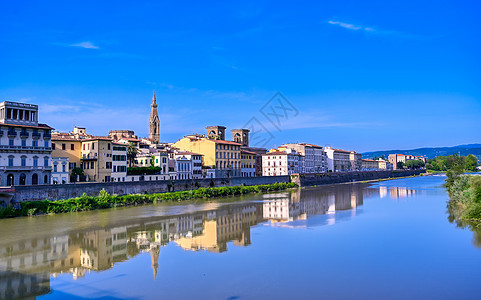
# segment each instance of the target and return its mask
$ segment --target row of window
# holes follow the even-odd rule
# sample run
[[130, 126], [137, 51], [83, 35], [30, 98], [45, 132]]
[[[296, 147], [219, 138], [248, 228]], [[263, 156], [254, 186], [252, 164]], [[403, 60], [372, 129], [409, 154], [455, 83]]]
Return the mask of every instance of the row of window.
[[[12, 167], [15, 166], [15, 156], [8, 156], [8, 166]], [[21, 156], [20, 159], [20, 166], [24, 167], [27, 166], [26, 161], [27, 161], [27, 157], [25, 156]], [[33, 166], [35, 167], [39, 166], [38, 163], [38, 161], [39, 157], [35, 157], [37, 156], [33, 157]], [[49, 157], [44, 157], [44, 167], [48, 167], [49, 165]]]
[[[38, 144], [38, 140], [32, 140], [30, 145], [28, 145], [36, 148], [39, 147]], [[9, 139], [9, 146], [19, 146], [15, 143], [15, 139]], [[27, 140], [23, 139], [22, 138], [20, 146], [21, 145], [23, 147], [27, 147]], [[44, 147], [46, 148], [50, 147], [50, 142], [48, 141], [44, 141]]]
[[216, 149], [221, 150], [240, 150], [240, 146], [232, 145], [220, 144], [216, 144]]
[[226, 158], [229, 159], [229, 158], [234, 159], [238, 159], [240, 155], [237, 154], [239, 153], [235, 153], [231, 152], [230, 155], [226, 152], [216, 152], [216, 158], [219, 159], [223, 158], [226, 159]]
[[229, 164], [225, 161], [221, 162], [217, 161], [216, 164], [216, 168], [221, 169], [229, 168], [234, 167], [232, 168], [237, 169], [241, 164], [236, 161], [232, 162], [232, 164]]

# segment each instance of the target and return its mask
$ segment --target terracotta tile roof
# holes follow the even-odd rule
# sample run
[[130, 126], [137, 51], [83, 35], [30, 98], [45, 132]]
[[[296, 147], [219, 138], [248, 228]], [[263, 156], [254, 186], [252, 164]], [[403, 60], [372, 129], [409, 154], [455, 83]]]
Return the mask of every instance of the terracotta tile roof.
[[221, 144], [225, 144], [232, 145], [241, 146], [241, 144], [239, 143], [234, 142], [230, 141], [220, 140], [210, 139], [206, 138], [207, 140], [217, 143]]
[[253, 152], [245, 150], [241, 150], [241, 153], [252, 154], [253, 155], [257, 155], [257, 153], [255, 152]]
[[54, 129], [46, 124], [38, 123], [38, 126], [26, 125], [11, 124], [0, 122], [0, 125], [3, 126], [20, 127], [30, 128], [47, 129]]
[[188, 151], [182, 151], [174, 153], [177, 155], [189, 155], [204, 156], [203, 154], [196, 153]]

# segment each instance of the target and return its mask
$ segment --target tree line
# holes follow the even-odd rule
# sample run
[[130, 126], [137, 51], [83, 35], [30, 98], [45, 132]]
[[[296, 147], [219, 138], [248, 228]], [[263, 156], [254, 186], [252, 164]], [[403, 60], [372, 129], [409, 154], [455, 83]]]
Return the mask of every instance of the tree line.
[[426, 169], [436, 171], [448, 171], [452, 170], [458, 173], [462, 173], [466, 171], [476, 171], [478, 164], [478, 160], [475, 156], [471, 154], [467, 156], [462, 156], [455, 154], [447, 156], [439, 156], [433, 159], [428, 159], [426, 165]]

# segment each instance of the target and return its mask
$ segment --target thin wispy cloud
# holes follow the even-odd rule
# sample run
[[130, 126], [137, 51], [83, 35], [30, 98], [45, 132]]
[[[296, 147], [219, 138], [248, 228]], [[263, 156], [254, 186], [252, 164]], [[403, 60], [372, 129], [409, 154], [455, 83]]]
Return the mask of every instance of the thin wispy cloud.
[[373, 28], [365, 26], [348, 23], [330, 20], [327, 22], [332, 25], [336, 25], [346, 29], [358, 31], [360, 31], [374, 32], [377, 30]]
[[94, 44], [93, 43], [89, 41], [84, 41], [86, 42], [82, 42], [74, 44], [70, 44], [69, 46], [74, 47], [78, 47], [88, 49], [99, 49], [99, 47]]
[[330, 20], [326, 23], [333, 25], [341, 27], [345, 29], [351, 30], [353, 31], [364, 32], [377, 35], [394, 36], [404, 38], [423, 38], [420, 36], [403, 32], [399, 31], [387, 30], [371, 27], [373, 26], [368, 26], [344, 22], [332, 20]]

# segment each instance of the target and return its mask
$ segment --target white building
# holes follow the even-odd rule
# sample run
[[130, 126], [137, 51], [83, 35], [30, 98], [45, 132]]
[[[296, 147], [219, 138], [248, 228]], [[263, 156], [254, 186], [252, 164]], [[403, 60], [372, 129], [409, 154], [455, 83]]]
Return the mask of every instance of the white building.
[[289, 149], [294, 150], [303, 157], [299, 172], [302, 173], [320, 173], [327, 172], [328, 169], [327, 156], [323, 149], [323, 147], [312, 144], [304, 143], [289, 143], [283, 145], [279, 147], [279, 150], [284, 151]]
[[112, 143], [112, 167], [111, 180], [114, 182], [122, 182], [126, 181], [127, 171], [127, 145], [120, 143]]
[[38, 123], [38, 106], [36, 105], [5, 101], [0, 104], [0, 186], [50, 184], [51, 180], [51, 154], [52, 150], [51, 145], [51, 132], [52, 128], [47, 125]]
[[69, 171], [70, 173], [69, 164], [69, 159], [66, 157], [52, 157], [52, 165], [51, 184], [65, 184], [69, 183]]
[[263, 176], [269, 176], [290, 175], [295, 173], [299, 173], [299, 169], [301, 158], [301, 156], [295, 152], [289, 153], [281, 151], [273, 151], [262, 155], [262, 164]]
[[346, 171], [350, 170], [351, 166], [350, 157], [351, 152], [339, 149], [335, 149], [331, 147], [327, 147], [323, 150], [325, 151], [327, 156], [327, 160], [328, 170], [334, 172], [342, 171]]

